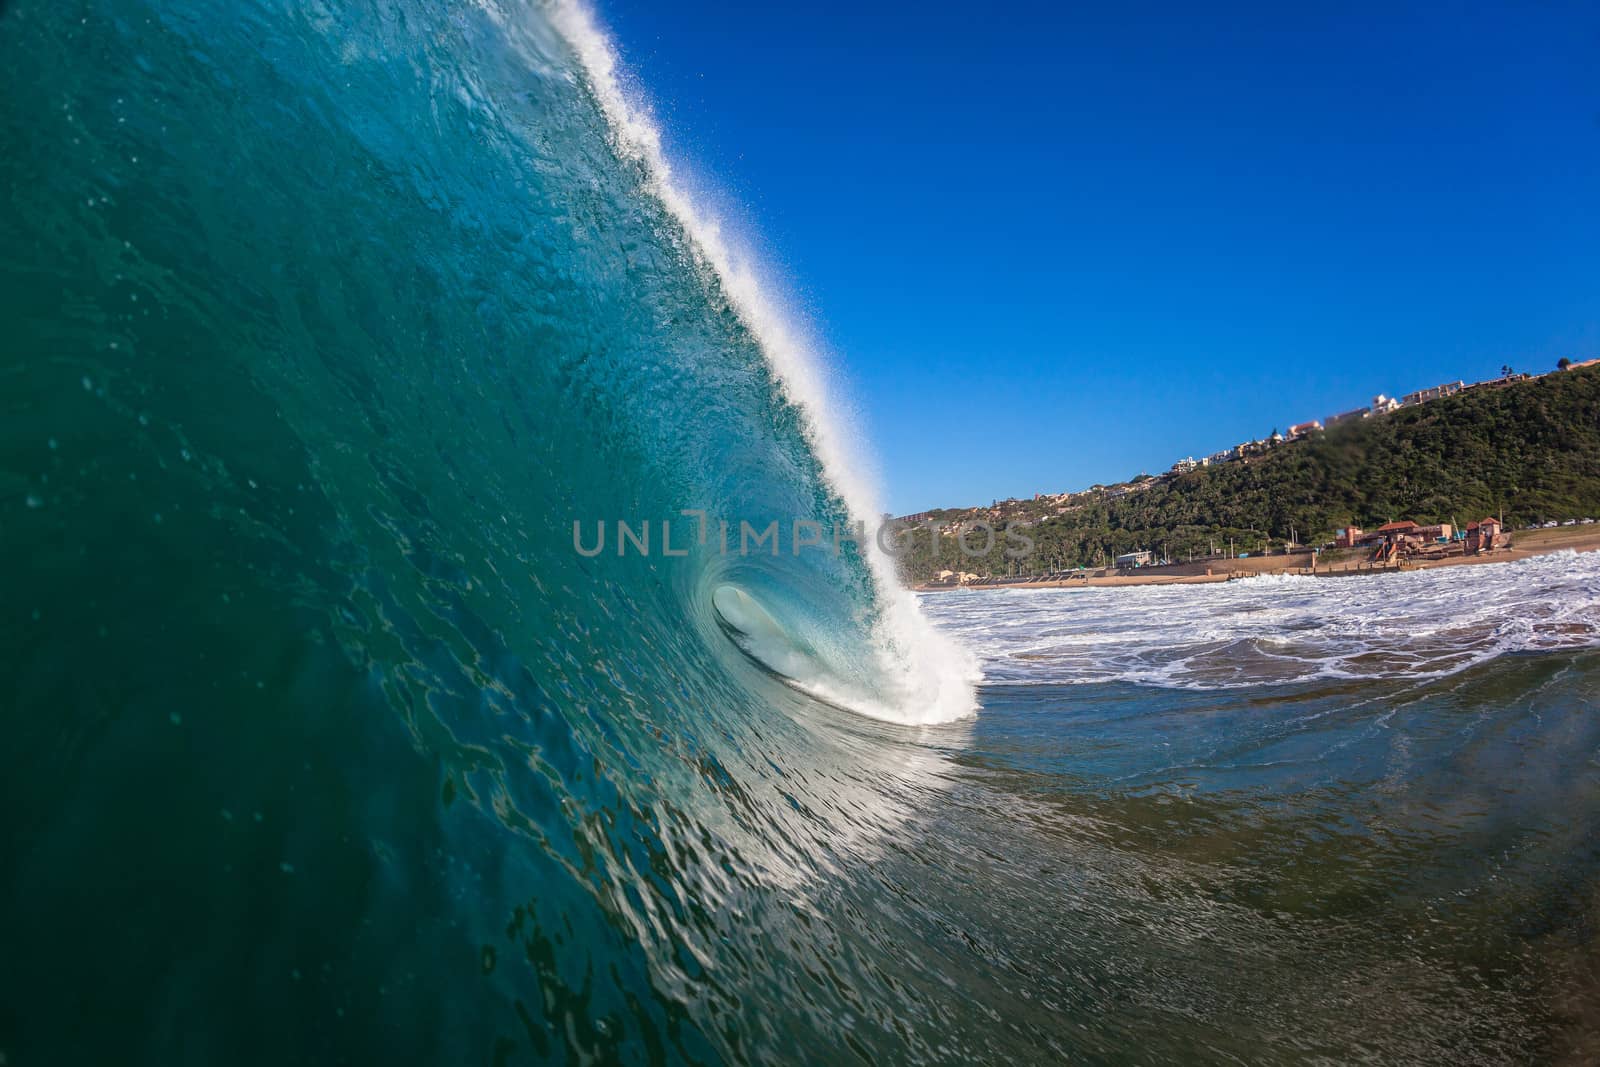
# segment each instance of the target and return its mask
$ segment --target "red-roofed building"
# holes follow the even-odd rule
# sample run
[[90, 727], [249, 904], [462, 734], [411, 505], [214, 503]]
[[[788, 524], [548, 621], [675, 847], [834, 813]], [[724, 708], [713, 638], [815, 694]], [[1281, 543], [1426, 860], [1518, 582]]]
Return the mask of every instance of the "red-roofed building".
[[1410, 520], [1385, 523], [1375, 531], [1363, 534], [1358, 530], [1345, 534], [1345, 539], [1353, 545], [1377, 545], [1383, 547], [1390, 558], [1397, 553], [1406, 556], [1423, 551], [1430, 546], [1450, 540], [1454, 532], [1453, 526], [1448, 523], [1422, 525]]
[[1496, 519], [1491, 517], [1467, 525], [1467, 551], [1474, 553], [1489, 551], [1506, 545], [1500, 522]]

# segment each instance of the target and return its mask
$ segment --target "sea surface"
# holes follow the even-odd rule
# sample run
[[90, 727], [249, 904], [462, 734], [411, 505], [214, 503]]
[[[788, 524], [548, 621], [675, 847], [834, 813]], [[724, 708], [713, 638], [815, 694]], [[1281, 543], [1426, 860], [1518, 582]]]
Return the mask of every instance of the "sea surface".
[[[982, 710], [961, 743], [946, 750], [964, 809], [982, 811], [968, 840], [993, 917], [1016, 930], [1039, 986], [1018, 995], [1060, 1003], [1068, 1035], [1086, 1013], [1095, 1021], [1062, 1043], [1068, 1057], [1120, 1061], [1588, 1063], [1600, 1052], [1600, 556], [1568, 552], [1499, 565], [1344, 578], [1269, 576], [1208, 586], [938, 592], [925, 597], [927, 614], [983, 654]], [[1010, 893], [993, 890], [990, 879], [1018, 883]]]
[[[824, 361], [750, 254], [666, 159], [656, 123], [591, 15], [566, 1], [6, 0], [0, 3], [0, 855], [0, 1064], [1011, 1063], [1583, 1062], [1595, 1059], [1600, 1000], [1600, 554], [1342, 581], [1276, 578], [1199, 588], [907, 595], [867, 543], [796, 554], [722, 552], [718, 525], [808, 519], [837, 531], [876, 513]], [[617, 522], [654, 531], [650, 554], [624, 547]]]

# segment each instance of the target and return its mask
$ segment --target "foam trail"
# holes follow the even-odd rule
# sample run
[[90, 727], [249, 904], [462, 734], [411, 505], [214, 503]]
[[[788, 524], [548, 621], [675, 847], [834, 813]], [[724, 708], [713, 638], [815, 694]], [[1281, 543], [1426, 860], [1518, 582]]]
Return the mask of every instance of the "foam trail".
[[[703, 213], [675, 177], [648, 109], [625, 90], [615, 49], [590, 12], [579, 0], [555, 0], [550, 9], [550, 21], [578, 57], [597, 102], [610, 125], [617, 153], [642, 165], [650, 191], [682, 226], [701, 269], [712, 272], [741, 319], [755, 337], [787, 398], [801, 411], [808, 436], [828, 482], [854, 521], [865, 522], [869, 532], [883, 516], [872, 488], [856, 473], [863, 468], [832, 413], [841, 410], [828, 391], [816, 354], [771, 295], [751, 257], [738, 255], [724, 236], [719, 222]], [[877, 657], [889, 685], [889, 701], [856, 708], [875, 717], [916, 724], [936, 723], [968, 716], [976, 712], [975, 684], [982, 678], [976, 658], [926, 621], [915, 598], [898, 580], [893, 559], [869, 538], [863, 548], [875, 586]]]
[[974, 591], [928, 594], [926, 606], [931, 616], [985, 651], [990, 678], [1008, 685], [1102, 684], [1116, 681], [1170, 689], [1247, 689], [1328, 680], [1419, 680], [1453, 675], [1506, 655], [1600, 647], [1600, 554], [1568, 552], [1482, 567], [1449, 567], [1376, 576], [1332, 579], [1284, 574], [1210, 586], [1156, 586], [1108, 589]]

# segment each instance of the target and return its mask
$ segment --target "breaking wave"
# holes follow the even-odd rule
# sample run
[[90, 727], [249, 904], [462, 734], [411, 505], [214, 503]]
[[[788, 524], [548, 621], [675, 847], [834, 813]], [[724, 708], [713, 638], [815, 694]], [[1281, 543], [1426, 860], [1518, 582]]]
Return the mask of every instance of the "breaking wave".
[[926, 594], [924, 604], [932, 617], [984, 653], [984, 672], [992, 682], [1014, 684], [1076, 684], [1126, 682], [1151, 686], [1204, 689], [1290, 684], [1325, 679], [1423, 679], [1450, 675], [1506, 654], [1589, 648], [1600, 645], [1600, 554], [1563, 552], [1489, 567], [1457, 566], [1382, 575], [1337, 578], [1274, 574], [1204, 586], [1157, 586]]

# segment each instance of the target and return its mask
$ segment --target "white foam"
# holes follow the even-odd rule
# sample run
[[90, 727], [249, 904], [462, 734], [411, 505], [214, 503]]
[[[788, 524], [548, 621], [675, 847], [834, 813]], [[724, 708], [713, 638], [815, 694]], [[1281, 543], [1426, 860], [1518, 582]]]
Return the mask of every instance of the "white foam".
[[1270, 576], [1217, 585], [1018, 591], [1012, 596], [976, 591], [927, 594], [924, 608], [938, 622], [983, 651], [988, 677], [1009, 684], [1068, 684], [1122, 682], [1163, 687], [1209, 689], [1296, 683], [1324, 679], [1423, 678], [1445, 676], [1508, 653], [1600, 647], [1600, 554], [1566, 552], [1492, 566], [1452, 567], [1379, 576], [1335, 578]]
[[[646, 107], [625, 88], [615, 50], [585, 5], [575, 0], [558, 0], [550, 7], [550, 21], [582, 63], [589, 85], [611, 128], [616, 152], [641, 164], [653, 193], [684, 228], [704, 269], [713, 271], [743, 322], [759, 342], [786, 396], [802, 412], [809, 438], [829, 482], [854, 519], [874, 529], [881, 516], [874, 489], [861, 473], [865, 468], [839, 416], [844, 409], [830, 393], [816, 350], [773, 296], [777, 287], [764, 282], [754, 257], [738, 253], [718, 220], [703, 213], [675, 175], [663, 150], [660, 132]], [[898, 581], [893, 559], [868, 540], [864, 550], [873, 577], [879, 612], [874, 622], [878, 660], [890, 698], [882, 717], [909, 723], [943, 723], [976, 712], [975, 684], [981, 677], [976, 659], [926, 621], [916, 600]]]

